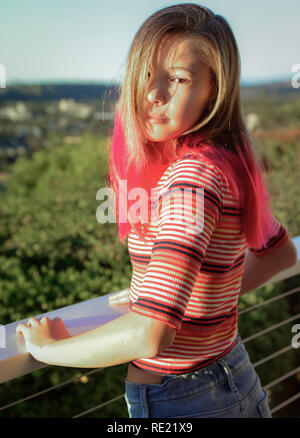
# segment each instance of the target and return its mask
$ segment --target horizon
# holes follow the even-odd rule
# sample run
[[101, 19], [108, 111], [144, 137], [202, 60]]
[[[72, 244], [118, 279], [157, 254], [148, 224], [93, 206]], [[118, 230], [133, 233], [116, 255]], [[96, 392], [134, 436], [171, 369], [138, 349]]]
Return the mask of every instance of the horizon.
[[[59, 79], [53, 78], [54, 79], [49, 78], [49, 79], [34, 80], [30, 79], [26, 80], [16, 80], [18, 79], [7, 81], [5, 88], [16, 85], [31, 86], [40, 85], [38, 86], [49, 85], [99, 85], [108, 86], [115, 85], [119, 85], [121, 82], [114, 82], [107, 80], [86, 79], [82, 78], [81, 79], [63, 78]], [[291, 78], [287, 74], [282, 76], [274, 77], [260, 77], [249, 79], [245, 78], [240, 80], [240, 86], [250, 86], [269, 85], [277, 83], [286, 83], [291, 82]]]

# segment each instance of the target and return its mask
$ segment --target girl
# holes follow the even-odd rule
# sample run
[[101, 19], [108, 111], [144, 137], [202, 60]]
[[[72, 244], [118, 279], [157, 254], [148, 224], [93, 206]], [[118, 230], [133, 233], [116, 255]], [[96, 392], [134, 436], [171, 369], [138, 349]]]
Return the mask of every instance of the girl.
[[[96, 329], [71, 337], [60, 319], [30, 318], [28, 325], [19, 324], [16, 331], [23, 334], [27, 350], [38, 360], [48, 364], [75, 367], [104, 367], [129, 362], [125, 397], [130, 417], [219, 417], [271, 417], [267, 397], [238, 333], [238, 299], [240, 295], [260, 286], [277, 273], [296, 263], [296, 250], [288, 233], [272, 214], [268, 195], [250, 138], [242, 118], [239, 86], [240, 68], [238, 48], [230, 27], [225, 18], [198, 4], [178, 4], [157, 11], [144, 22], [136, 34], [130, 48], [125, 76], [117, 106], [109, 158], [110, 178], [108, 183], [116, 192], [119, 236], [123, 244], [126, 236], [133, 269], [130, 289], [113, 297], [111, 304], [129, 302], [129, 313]], [[125, 180], [128, 195], [123, 193]]]

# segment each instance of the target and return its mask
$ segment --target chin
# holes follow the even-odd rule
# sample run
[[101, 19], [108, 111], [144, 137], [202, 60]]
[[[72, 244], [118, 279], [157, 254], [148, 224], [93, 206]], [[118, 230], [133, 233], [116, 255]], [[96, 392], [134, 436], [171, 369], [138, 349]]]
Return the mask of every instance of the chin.
[[149, 140], [153, 142], [155, 142], [160, 143], [169, 141], [176, 138], [178, 136], [177, 134], [175, 135], [164, 136], [156, 135], [152, 135], [146, 134], [145, 137]]

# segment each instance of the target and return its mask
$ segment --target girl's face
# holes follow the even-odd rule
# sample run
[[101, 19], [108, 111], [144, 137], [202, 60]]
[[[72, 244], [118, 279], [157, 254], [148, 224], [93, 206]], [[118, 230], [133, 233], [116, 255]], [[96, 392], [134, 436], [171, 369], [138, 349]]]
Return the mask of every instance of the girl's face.
[[197, 48], [190, 37], [182, 35], [172, 35], [162, 44], [156, 50], [154, 54], [153, 65], [153, 74], [147, 73], [149, 77], [147, 95], [147, 112], [145, 122], [145, 136], [150, 140], [156, 142], [164, 142], [177, 137], [195, 125], [208, 103], [211, 93], [210, 89], [211, 83], [210, 68], [202, 62]]

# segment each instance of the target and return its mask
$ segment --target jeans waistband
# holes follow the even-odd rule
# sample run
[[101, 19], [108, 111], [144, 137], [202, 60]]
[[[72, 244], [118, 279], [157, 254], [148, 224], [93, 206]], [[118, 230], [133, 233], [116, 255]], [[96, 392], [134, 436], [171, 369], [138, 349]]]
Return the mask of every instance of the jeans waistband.
[[[182, 376], [185, 377], [189, 375], [196, 374], [205, 374], [209, 371], [215, 371], [219, 375], [220, 365], [223, 370], [224, 368], [223, 364], [225, 363], [230, 370], [237, 369], [245, 363], [249, 358], [248, 354], [243, 343], [241, 338], [238, 333], [236, 343], [232, 349], [228, 353], [206, 366], [202, 367], [197, 370], [186, 373], [173, 374], [169, 375], [164, 374], [163, 378], [161, 383], [167, 379], [170, 379]], [[127, 387], [147, 386], [149, 384], [139, 384], [127, 381], [126, 378], [126, 383]], [[150, 384], [151, 386], [155, 386], [157, 384]]]
[[[175, 374], [169, 375], [172, 377], [181, 376], [185, 376], [189, 374], [198, 373], [203, 373], [216, 367], [221, 361], [226, 362], [230, 369], [235, 368], [242, 359], [241, 366], [249, 357], [241, 338], [239, 334], [237, 334], [237, 338], [234, 347], [226, 354], [220, 358], [215, 360], [215, 361], [208, 365], [200, 368], [197, 370], [186, 373]], [[246, 355], [248, 357], [243, 360], [242, 358]]]

